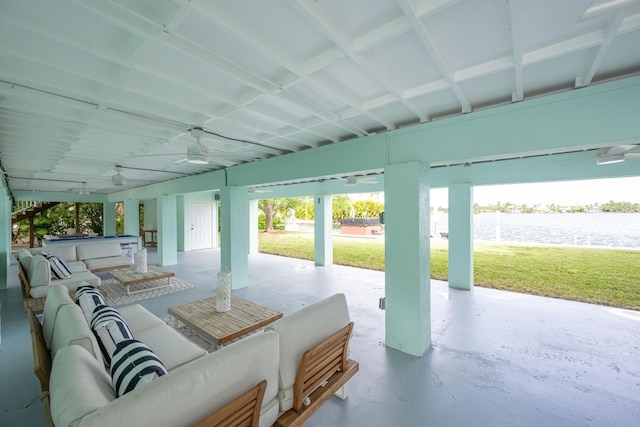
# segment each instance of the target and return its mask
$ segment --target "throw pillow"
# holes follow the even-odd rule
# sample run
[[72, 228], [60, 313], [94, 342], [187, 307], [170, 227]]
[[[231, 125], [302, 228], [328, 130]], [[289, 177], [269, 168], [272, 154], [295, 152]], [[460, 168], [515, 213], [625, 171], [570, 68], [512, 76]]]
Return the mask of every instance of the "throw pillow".
[[99, 306], [105, 306], [107, 305], [103, 295], [99, 291], [92, 287], [90, 289], [86, 289], [86, 288], [76, 292], [75, 302], [79, 305], [82, 310], [86, 320], [89, 325], [92, 319], [95, 308]]
[[135, 340], [127, 340], [119, 343], [113, 356], [111, 366], [111, 374], [113, 387], [116, 393], [119, 397], [127, 393], [144, 384], [148, 383], [157, 378], [168, 373], [163, 363], [151, 349], [142, 342]]
[[95, 308], [90, 324], [91, 328], [95, 335], [102, 353], [106, 365], [109, 366], [118, 344], [123, 341], [134, 339], [133, 334], [120, 314], [114, 308], [102, 305]]
[[52, 277], [54, 279], [63, 279], [71, 277], [71, 271], [68, 266], [63, 260], [48, 253], [41, 250], [38, 254], [44, 256], [49, 261]]
[[76, 299], [84, 293], [84, 292], [89, 291], [98, 290], [94, 287], [96, 286], [91, 285], [84, 281], [83, 281], [81, 285], [77, 287], [75, 294]]

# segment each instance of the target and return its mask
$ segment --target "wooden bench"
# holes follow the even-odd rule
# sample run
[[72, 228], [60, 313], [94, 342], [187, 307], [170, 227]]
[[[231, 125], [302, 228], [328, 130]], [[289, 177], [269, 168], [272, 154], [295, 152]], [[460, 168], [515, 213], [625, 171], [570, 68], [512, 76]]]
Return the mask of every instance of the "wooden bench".
[[353, 328], [353, 321], [314, 347], [303, 353], [297, 373], [294, 388], [294, 399], [293, 408], [280, 415], [275, 425], [277, 427], [299, 427], [332, 396], [340, 390], [359, 371], [359, 364], [355, 361], [348, 359], [348, 344]]

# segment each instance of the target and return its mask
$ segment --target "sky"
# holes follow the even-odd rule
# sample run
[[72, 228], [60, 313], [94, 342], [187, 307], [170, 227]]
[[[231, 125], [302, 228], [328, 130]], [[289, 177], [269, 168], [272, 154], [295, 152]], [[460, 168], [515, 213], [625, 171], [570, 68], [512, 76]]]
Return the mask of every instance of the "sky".
[[[484, 206], [509, 203], [516, 204], [525, 204], [529, 206], [554, 204], [563, 206], [601, 204], [611, 201], [620, 202], [640, 203], [640, 177], [627, 178], [603, 179], [594, 180], [505, 185], [483, 186], [474, 187], [473, 196], [474, 203]], [[447, 195], [448, 189], [432, 189], [431, 194], [431, 206], [448, 207]]]

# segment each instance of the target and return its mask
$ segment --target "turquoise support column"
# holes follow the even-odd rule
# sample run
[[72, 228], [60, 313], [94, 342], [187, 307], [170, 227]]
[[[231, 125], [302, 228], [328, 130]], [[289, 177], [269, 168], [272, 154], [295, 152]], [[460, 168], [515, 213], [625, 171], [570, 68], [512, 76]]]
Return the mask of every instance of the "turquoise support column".
[[220, 208], [221, 216], [220, 220], [221, 228], [221, 269], [231, 272], [232, 289], [238, 289], [248, 286], [249, 218], [249, 206], [246, 189], [245, 187], [223, 187], [220, 192]]
[[458, 289], [472, 290], [474, 278], [473, 233], [473, 190], [471, 184], [467, 183], [460, 183], [449, 185], [449, 209], [448, 218], [449, 228], [448, 269], [449, 287]]
[[105, 202], [103, 205], [103, 236], [116, 236], [116, 206], [115, 202]]
[[180, 251], [190, 250], [191, 246], [191, 242], [189, 240], [189, 226], [187, 218], [189, 213], [187, 206], [187, 202], [184, 195], [178, 195], [176, 200], [177, 218], [177, 250]]
[[0, 242], [2, 242], [2, 246], [0, 248], [0, 290], [6, 289], [8, 285], [8, 268], [10, 260], [11, 246], [12, 227], [11, 222], [11, 203], [5, 189], [0, 189]]
[[259, 252], [258, 219], [258, 200], [249, 200], [249, 254], [255, 254]]
[[175, 195], [166, 195], [157, 199], [157, 261], [160, 266], [171, 265], [177, 264], [177, 199]]
[[136, 236], [140, 234], [139, 211], [139, 200], [135, 199], [136, 200], [124, 200], [124, 235], [132, 235]]
[[314, 257], [316, 266], [327, 266], [333, 264], [332, 227], [332, 195], [316, 195], [314, 198]]
[[430, 236], [428, 168], [419, 162], [388, 165], [384, 170], [385, 212], [385, 249], [386, 345], [412, 355], [421, 357], [431, 344], [430, 299]]

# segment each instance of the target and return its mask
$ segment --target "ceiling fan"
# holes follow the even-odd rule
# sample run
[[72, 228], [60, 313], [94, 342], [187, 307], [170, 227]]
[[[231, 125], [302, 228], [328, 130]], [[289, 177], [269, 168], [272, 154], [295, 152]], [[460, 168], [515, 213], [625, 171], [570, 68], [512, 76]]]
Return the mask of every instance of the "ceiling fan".
[[377, 178], [373, 176], [367, 177], [358, 176], [352, 175], [354, 176], [349, 176], [345, 178], [339, 178], [341, 179], [347, 182], [344, 184], [347, 186], [355, 186], [359, 184], [374, 184], [378, 183], [378, 182]]
[[635, 144], [633, 145], [617, 145], [610, 147], [601, 148], [596, 153], [596, 161], [598, 165], [603, 165], [621, 162], [627, 159], [640, 159], [640, 145]]
[[[201, 165], [209, 164], [211, 151], [209, 147], [201, 142], [201, 138], [207, 137], [207, 132], [200, 128], [194, 128], [189, 131], [191, 136], [196, 140], [189, 144], [187, 148], [186, 157], [184, 152], [179, 152], [155, 154], [138, 155], [133, 157], [153, 157], [176, 156], [182, 157], [179, 159], [172, 162], [179, 163], [186, 162], [190, 164]], [[231, 166], [237, 163], [241, 159], [232, 152], [214, 150], [215, 162], [227, 166]], [[242, 155], [248, 155], [255, 156], [254, 151], [242, 151]]]
[[119, 166], [115, 166], [115, 168], [116, 174], [111, 177], [112, 184], [115, 186], [122, 186], [126, 185], [127, 181], [127, 179], [121, 174], [122, 168]]

